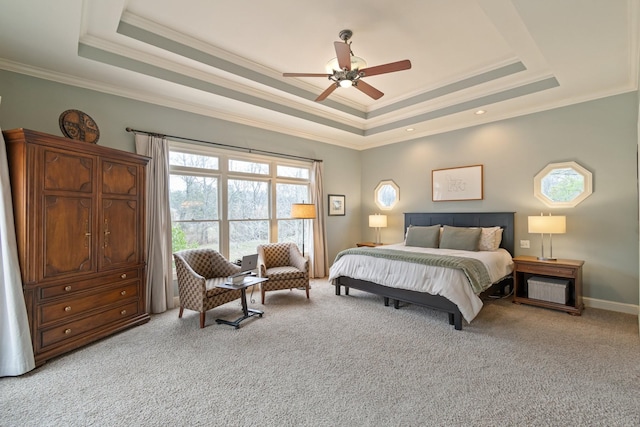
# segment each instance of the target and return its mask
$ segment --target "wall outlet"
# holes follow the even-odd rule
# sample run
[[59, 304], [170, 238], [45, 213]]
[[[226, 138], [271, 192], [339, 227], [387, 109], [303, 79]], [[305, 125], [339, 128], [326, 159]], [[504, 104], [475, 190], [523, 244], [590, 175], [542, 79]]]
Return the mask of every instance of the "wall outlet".
[[520, 240], [520, 248], [530, 248], [530, 241], [528, 240]]

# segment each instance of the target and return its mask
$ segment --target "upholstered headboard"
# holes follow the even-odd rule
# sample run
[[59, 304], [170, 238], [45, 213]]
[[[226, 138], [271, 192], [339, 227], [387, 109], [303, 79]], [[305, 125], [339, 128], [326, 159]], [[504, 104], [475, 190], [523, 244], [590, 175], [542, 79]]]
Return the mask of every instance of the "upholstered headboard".
[[510, 252], [513, 257], [515, 244], [514, 237], [514, 212], [467, 212], [463, 213], [404, 213], [404, 234], [410, 225], [417, 226], [428, 226], [436, 224], [463, 227], [488, 227], [499, 226], [503, 228], [503, 232], [502, 241], [500, 246]]

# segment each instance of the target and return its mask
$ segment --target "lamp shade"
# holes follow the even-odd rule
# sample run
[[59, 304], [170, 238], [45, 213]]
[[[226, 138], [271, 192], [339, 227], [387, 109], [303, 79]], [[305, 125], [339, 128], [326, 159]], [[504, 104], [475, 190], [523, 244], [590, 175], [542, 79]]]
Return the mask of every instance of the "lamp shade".
[[377, 214], [375, 215], [369, 215], [369, 227], [377, 227], [375, 228], [387, 227], [387, 216], [385, 215], [381, 215]]
[[562, 234], [566, 233], [566, 216], [544, 216], [528, 216], [528, 233], [551, 234]]
[[291, 205], [291, 218], [302, 219], [315, 219], [316, 215], [315, 204], [295, 203]]

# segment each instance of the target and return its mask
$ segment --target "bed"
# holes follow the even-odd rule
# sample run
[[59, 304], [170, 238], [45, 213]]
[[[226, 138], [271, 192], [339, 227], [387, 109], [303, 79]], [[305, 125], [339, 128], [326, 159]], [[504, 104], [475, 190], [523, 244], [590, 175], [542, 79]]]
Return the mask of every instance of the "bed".
[[[497, 286], [502, 289], [510, 282], [512, 266], [511, 258], [514, 252], [514, 212], [482, 212], [478, 213], [404, 213], [405, 237], [410, 227], [422, 227], [423, 231], [438, 225], [455, 227], [486, 229], [499, 227], [502, 233], [499, 248], [494, 251], [506, 266], [486, 268], [492, 282], [487, 285], [487, 276], [483, 275], [483, 283], [480, 288], [467, 270], [453, 269], [449, 267], [427, 266], [429, 270], [421, 271], [425, 266], [396, 259], [406, 255], [413, 256], [405, 251], [412, 248], [403, 248], [405, 242], [395, 245], [387, 245], [375, 248], [362, 248], [350, 249], [340, 252], [330, 270], [329, 279], [335, 287], [336, 295], [340, 296], [342, 286], [347, 296], [351, 288], [383, 296], [385, 305], [389, 305], [389, 299], [393, 299], [395, 308], [399, 308], [399, 302], [414, 304], [448, 313], [449, 324], [454, 325], [455, 330], [461, 330], [463, 318], [469, 322], [476, 316], [482, 306], [478, 290]], [[482, 258], [492, 257], [489, 253], [445, 250], [445, 258], [459, 257], [464, 258], [470, 257], [481, 258], [480, 262], [487, 264]], [[441, 251], [427, 249], [426, 252], [437, 253]], [[396, 254], [398, 249], [403, 251], [396, 257], [391, 255]], [[425, 279], [415, 278], [422, 275]], [[440, 231], [440, 238], [444, 237]]]

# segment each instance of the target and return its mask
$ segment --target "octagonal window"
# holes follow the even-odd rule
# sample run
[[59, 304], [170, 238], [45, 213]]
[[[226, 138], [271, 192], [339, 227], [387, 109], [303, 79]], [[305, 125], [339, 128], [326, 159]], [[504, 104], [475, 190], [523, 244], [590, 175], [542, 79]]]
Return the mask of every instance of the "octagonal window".
[[574, 207], [592, 194], [592, 174], [587, 170], [575, 162], [566, 162], [562, 163], [552, 163], [548, 165], [535, 176], [534, 181], [534, 196], [550, 207]]
[[382, 180], [378, 185], [374, 191], [374, 199], [377, 206], [382, 210], [390, 210], [398, 203], [399, 199], [399, 187], [391, 180]]

